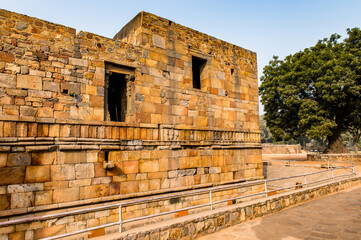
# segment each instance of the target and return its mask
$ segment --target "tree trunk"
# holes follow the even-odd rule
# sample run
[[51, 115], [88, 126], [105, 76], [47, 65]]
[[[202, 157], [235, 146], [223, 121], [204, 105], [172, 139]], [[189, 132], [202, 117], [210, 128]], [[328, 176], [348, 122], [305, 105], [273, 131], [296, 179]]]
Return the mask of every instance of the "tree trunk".
[[327, 154], [338, 153], [349, 153], [349, 151], [344, 145], [342, 142], [341, 137], [341, 131], [335, 131], [333, 135], [328, 137], [328, 145], [326, 149], [325, 149], [323, 153]]
[[356, 142], [354, 146], [355, 150], [355, 154], [358, 154], [358, 147]]

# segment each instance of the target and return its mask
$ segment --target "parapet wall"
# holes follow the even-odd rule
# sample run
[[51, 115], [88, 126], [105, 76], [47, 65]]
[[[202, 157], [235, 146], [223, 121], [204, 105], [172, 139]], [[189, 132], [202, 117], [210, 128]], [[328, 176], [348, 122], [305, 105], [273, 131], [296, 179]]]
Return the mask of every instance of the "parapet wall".
[[262, 154], [297, 154], [301, 153], [301, 145], [297, 144], [298, 145], [282, 145], [266, 144], [262, 144]]
[[307, 160], [310, 161], [330, 161], [349, 162], [360, 162], [361, 160], [361, 154], [307, 154]]

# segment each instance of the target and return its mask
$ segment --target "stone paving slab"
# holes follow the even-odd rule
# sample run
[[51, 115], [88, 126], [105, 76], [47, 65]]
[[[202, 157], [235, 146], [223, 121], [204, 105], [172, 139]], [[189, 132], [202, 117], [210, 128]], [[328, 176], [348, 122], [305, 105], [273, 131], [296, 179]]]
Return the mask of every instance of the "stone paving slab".
[[224, 229], [218, 232], [198, 238], [200, 240], [216, 239], [253, 240], [259, 239], [264, 240], [284, 240], [305, 239], [309, 240], [330, 239], [354, 240], [361, 239], [361, 186], [359, 185], [340, 192], [306, 203], [260, 218]]

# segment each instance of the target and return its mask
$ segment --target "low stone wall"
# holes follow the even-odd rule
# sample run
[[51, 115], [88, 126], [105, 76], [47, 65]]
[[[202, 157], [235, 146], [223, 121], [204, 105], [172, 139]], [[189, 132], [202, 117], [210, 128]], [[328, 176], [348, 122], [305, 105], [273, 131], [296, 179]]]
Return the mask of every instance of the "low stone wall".
[[360, 162], [361, 160], [361, 154], [307, 154], [307, 161], [331, 161], [350, 162]]
[[354, 178], [330, 183], [320, 186], [297, 190], [276, 196], [268, 197], [262, 200], [256, 200], [240, 205], [219, 209], [214, 212], [202, 213], [195, 216], [189, 216], [185, 218], [180, 218], [167, 225], [159, 226], [155, 228], [148, 226], [148, 228], [136, 229], [126, 232], [108, 235], [107, 238], [113, 240], [117, 239], [121, 240], [132, 239], [195, 239], [201, 236], [212, 233], [236, 224], [272, 213], [294, 205], [312, 200], [347, 188], [361, 183], [361, 177]]
[[266, 144], [262, 144], [262, 153], [265, 154], [297, 154], [301, 153], [301, 146], [300, 144], [294, 145], [280, 145]]
[[[17, 219], [25, 219], [33, 216], [55, 214], [60, 213], [64, 215], [54, 218], [25, 222], [19, 224], [0, 227], [0, 240], [19, 239], [25, 240], [40, 239], [66, 233], [115, 222], [119, 220], [119, 207], [114, 207], [110, 209], [93, 211], [85, 210], [94, 207], [100, 207], [105, 204], [98, 204], [91, 204], [80, 207], [70, 207], [34, 214], [32, 213], [0, 218], [0, 223], [6, 221]], [[125, 220], [157, 213], [175, 210], [197, 205], [205, 204], [209, 203], [209, 192], [206, 192], [182, 197], [176, 197], [154, 202], [148, 202], [136, 205], [123, 206], [122, 210], [122, 219]], [[228, 199], [245, 194], [249, 194], [264, 191], [264, 186], [261, 184], [234, 189], [229, 189], [221, 191], [213, 192], [212, 197], [213, 201], [219, 201], [224, 199]], [[137, 227], [151, 224], [172, 219], [189, 214], [194, 214], [208, 209], [208, 207], [186, 211], [182, 211], [174, 214], [170, 214], [158, 217], [135, 222], [124, 225], [123, 230], [126, 230]], [[85, 239], [110, 233], [118, 232], [119, 226], [118, 225], [104, 229], [104, 228], [75, 236], [75, 239]], [[68, 211], [83, 210], [81, 213], [73, 214], [64, 214]], [[233, 203], [231, 202], [224, 202], [223, 207]], [[113, 203], [119, 203], [122, 201], [112, 202]], [[165, 195], [156, 195], [160, 197]], [[128, 202], [126, 200], [121, 202]]]

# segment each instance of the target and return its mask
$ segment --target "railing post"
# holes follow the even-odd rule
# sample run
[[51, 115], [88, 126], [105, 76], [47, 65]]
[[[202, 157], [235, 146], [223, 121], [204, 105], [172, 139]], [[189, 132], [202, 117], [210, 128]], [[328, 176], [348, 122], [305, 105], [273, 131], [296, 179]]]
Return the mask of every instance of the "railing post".
[[308, 176], [304, 175], [304, 183], [306, 188], [307, 184], [307, 178], [306, 177]]
[[332, 178], [333, 181], [334, 179], [334, 175], [333, 168], [331, 168]]
[[119, 232], [122, 232], [122, 205], [119, 205]]
[[330, 166], [330, 165], [328, 160], [328, 170]]
[[210, 209], [213, 210], [213, 204], [212, 195], [212, 191], [211, 189], [209, 193], [210, 203]]
[[267, 180], [264, 181], [265, 193], [266, 198], [268, 195], [267, 182]]
[[354, 163], [352, 163], [352, 174], [355, 174]]

